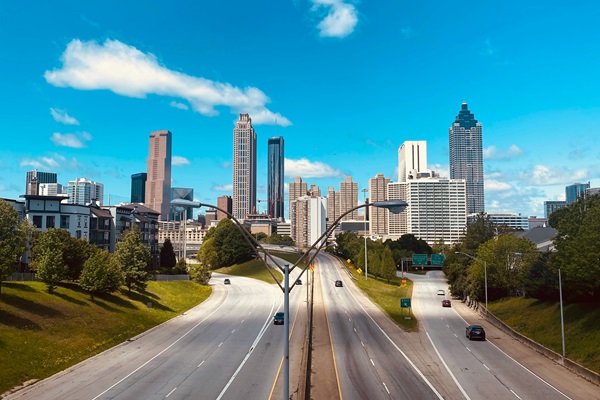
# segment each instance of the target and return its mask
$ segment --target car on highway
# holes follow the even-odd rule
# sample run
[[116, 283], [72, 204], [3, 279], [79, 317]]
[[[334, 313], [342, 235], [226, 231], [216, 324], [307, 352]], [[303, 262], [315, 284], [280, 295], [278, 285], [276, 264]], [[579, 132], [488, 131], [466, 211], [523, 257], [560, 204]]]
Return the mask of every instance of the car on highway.
[[274, 316], [274, 325], [283, 325], [284, 323], [284, 318], [285, 316], [284, 312], [277, 312]]
[[297, 285], [302, 285], [302, 280], [301, 279], [297, 279], [296, 284]]
[[227, 285], [231, 283], [230, 280], [231, 279], [225, 278], [224, 280], [224, 284]]
[[466, 327], [466, 337], [470, 340], [478, 339], [486, 341], [485, 340], [485, 331], [483, 327], [478, 325], [471, 325]]
[[445, 295], [445, 291], [441, 289], [437, 291], [437, 295]]
[[341, 280], [336, 280], [335, 283], [335, 287], [343, 287], [343, 284]]
[[445, 299], [443, 300], [442, 301], [442, 306], [445, 307], [451, 307], [451, 301], [449, 299]]

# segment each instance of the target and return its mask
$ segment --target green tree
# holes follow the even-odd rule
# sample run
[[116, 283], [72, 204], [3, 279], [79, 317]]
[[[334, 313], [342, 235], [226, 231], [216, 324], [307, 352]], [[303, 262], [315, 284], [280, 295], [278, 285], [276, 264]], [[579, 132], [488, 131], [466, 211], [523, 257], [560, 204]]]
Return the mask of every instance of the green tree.
[[145, 290], [149, 276], [148, 271], [148, 267], [151, 257], [148, 247], [142, 242], [141, 233], [138, 226], [134, 224], [133, 228], [124, 232], [121, 239], [117, 244], [117, 248], [116, 255], [125, 276], [125, 283], [130, 293], [132, 288], [141, 291]]
[[380, 272], [380, 276], [384, 279], [386, 279], [388, 283], [392, 280], [396, 278], [396, 264], [395, 264], [391, 249], [386, 246], [381, 254]]
[[467, 225], [465, 235], [460, 246], [463, 252], [471, 254], [475, 254], [477, 251], [480, 245], [488, 241], [494, 237], [497, 229], [495, 223], [491, 220], [490, 216], [483, 213], [476, 215], [475, 220]]
[[63, 259], [68, 269], [67, 278], [73, 281], [78, 280], [81, 274], [85, 262], [89, 258], [96, 247], [86, 239], [73, 237], [65, 230], [59, 230], [67, 233], [67, 237], [63, 244]]
[[49, 228], [36, 237], [32, 250], [32, 261], [31, 265], [37, 276], [41, 280], [45, 283], [49, 292], [52, 293], [60, 281], [67, 279], [68, 275], [68, 267], [64, 261], [63, 254], [64, 243], [62, 239], [64, 234], [57, 229]]
[[172, 272], [175, 274], [187, 274], [188, 272], [187, 263], [185, 259], [186, 258], [180, 258], [177, 262], [176, 266], [175, 267]]
[[260, 233], [255, 234], [255, 237], [256, 241], [261, 242], [265, 242], [265, 240], [268, 236], [267, 234], [263, 232], [258, 232]]
[[[364, 268], [364, 261], [359, 261], [364, 259], [364, 240], [358, 237], [355, 233], [351, 232], [344, 232], [336, 237], [336, 242], [338, 246], [338, 253], [347, 259], [351, 259], [355, 264], [358, 268], [361, 264]], [[358, 255], [362, 252], [362, 258]]]
[[166, 238], [163, 245], [160, 250], [160, 256], [159, 254], [160, 263], [160, 267], [170, 270], [175, 267], [176, 263], [177, 263], [176, 256], [174, 251], [173, 246], [169, 238]]
[[197, 260], [204, 265], [206, 265], [209, 269], [216, 265], [217, 265], [218, 256], [218, 252], [216, 246], [214, 238], [203, 239], [202, 245], [198, 251], [197, 256]]
[[95, 249], [89, 258], [85, 261], [79, 283], [82, 288], [90, 292], [90, 297], [93, 301], [95, 294], [106, 293], [110, 293], [115, 291], [124, 284], [124, 273], [116, 257], [105, 250]]
[[189, 269], [189, 273], [192, 280], [200, 284], [204, 285], [208, 285], [210, 279], [212, 275], [210, 268], [206, 265], [200, 263], [198, 264], [194, 264], [190, 265]]
[[[210, 229], [204, 239], [203, 244], [198, 254], [201, 258], [197, 259], [214, 269], [248, 261], [254, 257], [254, 253], [253, 249], [244, 237], [239, 228], [230, 219], [222, 219], [216, 227]], [[213, 240], [212, 244], [213, 248], [202, 251], [209, 239]]]
[[18, 260], [26, 250], [28, 235], [33, 228], [25, 219], [19, 223], [19, 215], [9, 202], [0, 198], [0, 295], [1, 289], [2, 281], [6, 280], [8, 276], [15, 272]]
[[293, 240], [290, 236], [285, 236], [278, 234], [272, 234], [265, 239], [265, 243], [279, 245], [292, 246], [295, 244]]

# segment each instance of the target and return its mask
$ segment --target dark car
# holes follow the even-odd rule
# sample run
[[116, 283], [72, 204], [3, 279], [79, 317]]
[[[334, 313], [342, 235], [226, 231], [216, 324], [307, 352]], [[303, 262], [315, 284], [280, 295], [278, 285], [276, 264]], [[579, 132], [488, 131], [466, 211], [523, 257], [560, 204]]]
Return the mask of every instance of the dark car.
[[335, 283], [335, 287], [343, 287], [343, 282], [340, 280], [336, 280]]
[[478, 339], [483, 340], [485, 340], [485, 331], [483, 327], [481, 326], [475, 325], [471, 325], [467, 327], [466, 328], [466, 337], [470, 340]]
[[297, 279], [296, 284], [297, 285], [302, 285], [302, 280], [301, 279]]
[[227, 278], [225, 279], [224, 280], [224, 284], [227, 285], [231, 283], [230, 281], [231, 280]]
[[277, 312], [274, 316], [274, 325], [283, 325], [284, 323], [284, 316], [285, 316], [284, 312]]
[[451, 307], [451, 301], [447, 299], [443, 299], [445, 300], [442, 300], [442, 306], [445, 307]]

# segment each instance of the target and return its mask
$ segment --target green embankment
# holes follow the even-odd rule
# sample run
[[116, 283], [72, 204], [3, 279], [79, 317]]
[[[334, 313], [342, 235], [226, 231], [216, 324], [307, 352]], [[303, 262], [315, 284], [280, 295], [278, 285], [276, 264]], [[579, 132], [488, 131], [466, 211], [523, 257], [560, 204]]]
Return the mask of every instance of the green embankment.
[[[508, 298], [489, 304], [490, 311], [512, 328], [557, 353], [562, 354], [561, 327], [559, 302], [543, 302], [535, 299], [523, 298]], [[565, 343], [566, 357], [600, 374], [600, 307], [596, 304], [564, 304]]]
[[53, 295], [48, 293], [44, 284], [40, 282], [15, 282], [3, 284], [0, 299], [0, 394], [31, 379], [42, 379], [103, 351], [180, 314], [205, 300], [211, 294], [211, 288], [188, 281], [149, 282], [147, 290], [143, 293], [123, 291], [108, 295], [96, 296], [94, 300], [76, 284], [61, 284]]

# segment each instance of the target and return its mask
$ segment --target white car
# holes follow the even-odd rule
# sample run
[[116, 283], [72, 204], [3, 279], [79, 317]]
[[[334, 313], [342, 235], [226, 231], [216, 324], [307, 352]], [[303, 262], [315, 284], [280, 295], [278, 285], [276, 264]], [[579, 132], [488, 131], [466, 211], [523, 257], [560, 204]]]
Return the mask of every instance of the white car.
[[437, 295], [445, 295], [445, 291], [441, 289], [437, 291]]

